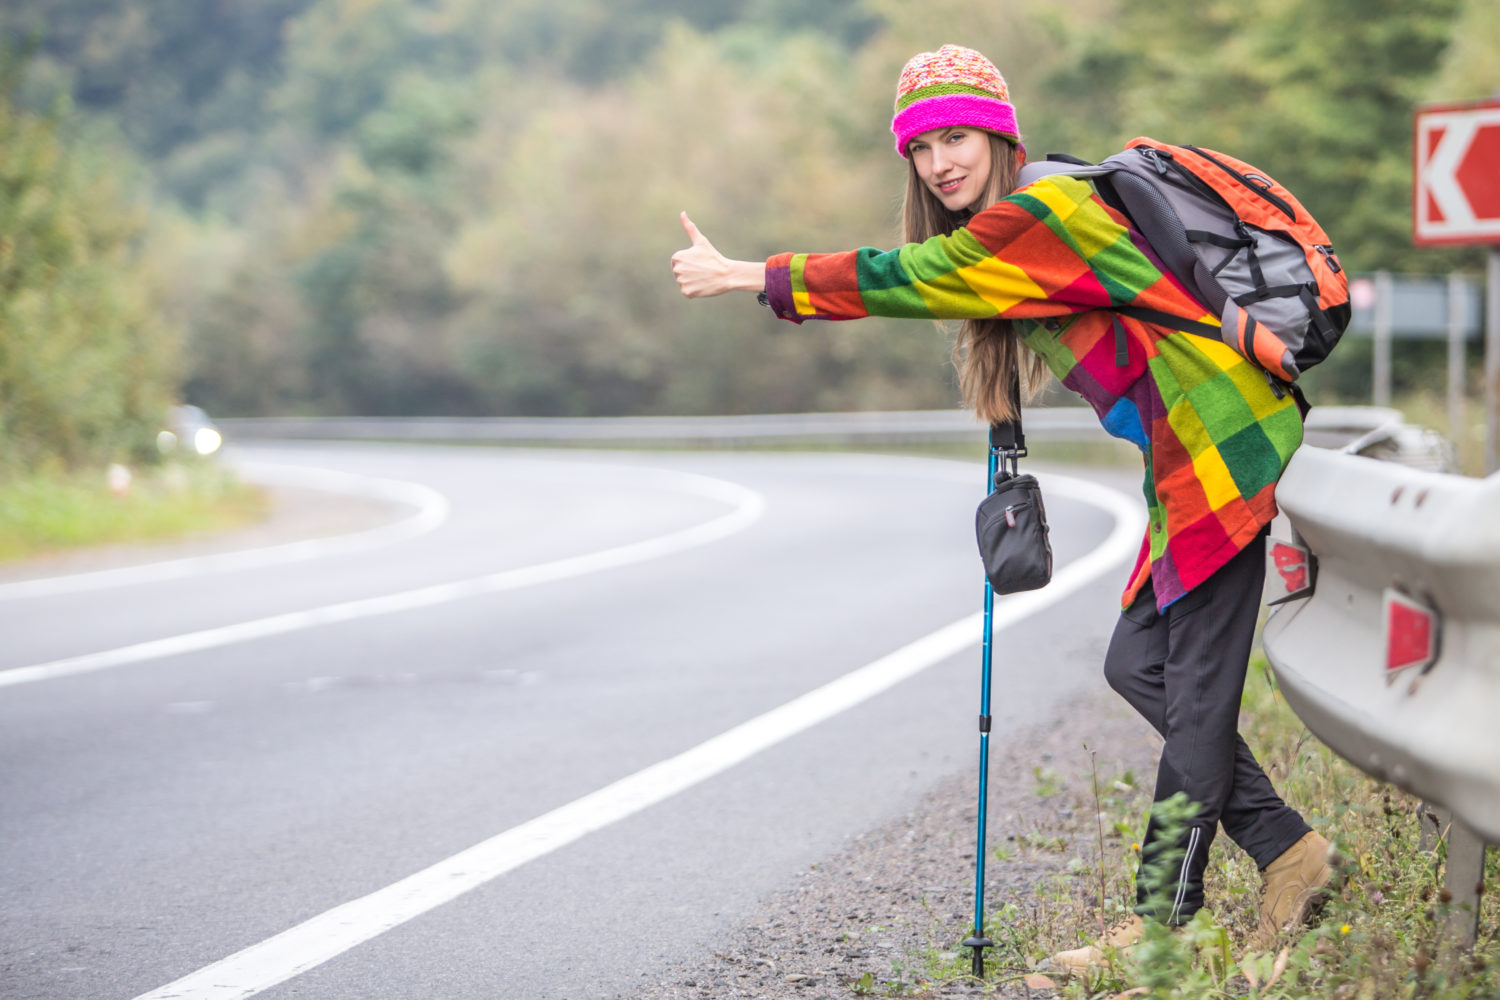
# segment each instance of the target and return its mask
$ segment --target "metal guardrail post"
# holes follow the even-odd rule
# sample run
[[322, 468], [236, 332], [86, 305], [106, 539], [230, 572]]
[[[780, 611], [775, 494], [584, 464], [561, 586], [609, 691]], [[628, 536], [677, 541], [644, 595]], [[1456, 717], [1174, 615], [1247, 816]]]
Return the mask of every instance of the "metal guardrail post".
[[1375, 295], [1373, 333], [1374, 340], [1372, 381], [1373, 391], [1373, 404], [1379, 407], [1390, 406], [1392, 376], [1391, 365], [1392, 337], [1393, 285], [1391, 273], [1381, 270], [1374, 275]]
[[1455, 817], [1449, 827], [1445, 887], [1449, 893], [1447, 925], [1450, 932], [1467, 948], [1472, 948], [1477, 939], [1480, 911], [1480, 899], [1483, 891], [1484, 865], [1487, 845], [1482, 837]]
[[1418, 851], [1425, 854], [1435, 852], [1446, 840], [1446, 864], [1444, 887], [1448, 892], [1446, 928], [1466, 948], [1472, 948], [1477, 939], [1487, 845], [1483, 838], [1460, 820], [1455, 819], [1451, 810], [1424, 801], [1419, 804], [1417, 812], [1420, 828]]

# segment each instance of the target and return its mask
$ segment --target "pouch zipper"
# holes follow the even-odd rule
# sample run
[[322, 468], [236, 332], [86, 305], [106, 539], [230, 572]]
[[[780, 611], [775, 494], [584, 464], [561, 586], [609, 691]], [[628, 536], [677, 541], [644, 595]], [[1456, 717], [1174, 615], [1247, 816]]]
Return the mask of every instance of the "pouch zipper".
[[1013, 512], [1027, 509], [1033, 506], [1033, 502], [1029, 499], [1021, 499], [1014, 503], [1007, 506], [1003, 512], [1009, 526], [1014, 527], [1016, 520], [1015, 516]]
[[993, 524], [995, 517], [1001, 516], [1005, 518], [1008, 527], [1015, 528], [1018, 522], [1015, 512], [1033, 506], [1029, 500], [1024, 500], [1005, 507], [999, 514], [993, 515], [986, 520], [985, 524]]

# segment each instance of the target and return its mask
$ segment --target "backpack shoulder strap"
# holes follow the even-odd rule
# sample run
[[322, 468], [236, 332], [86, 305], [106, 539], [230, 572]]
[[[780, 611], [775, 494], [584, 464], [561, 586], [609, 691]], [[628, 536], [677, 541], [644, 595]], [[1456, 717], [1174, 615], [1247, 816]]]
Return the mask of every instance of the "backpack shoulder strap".
[[1048, 160], [1029, 162], [1023, 165], [1020, 171], [1017, 186], [1017, 190], [1048, 176], [1063, 175], [1078, 178], [1091, 178], [1103, 176], [1113, 172], [1114, 167], [1078, 161], [1046, 159]]
[[1130, 216], [1129, 211], [1115, 188], [1115, 180], [1121, 170], [1116, 156], [1096, 164], [1064, 154], [1051, 153], [1044, 161], [1029, 162], [1022, 166], [1018, 176], [1017, 191], [1045, 177], [1062, 175], [1091, 181], [1097, 193], [1107, 205]]

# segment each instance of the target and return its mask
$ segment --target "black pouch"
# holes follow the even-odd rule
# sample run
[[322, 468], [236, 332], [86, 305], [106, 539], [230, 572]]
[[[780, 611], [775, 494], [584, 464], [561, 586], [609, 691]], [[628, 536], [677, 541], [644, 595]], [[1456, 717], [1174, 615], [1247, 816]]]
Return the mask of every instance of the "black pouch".
[[1050, 582], [1053, 561], [1044, 506], [1040, 489], [1034, 475], [1002, 471], [996, 476], [995, 489], [978, 507], [976, 514], [976, 537], [986, 576], [996, 594], [1007, 594], [1038, 589]]

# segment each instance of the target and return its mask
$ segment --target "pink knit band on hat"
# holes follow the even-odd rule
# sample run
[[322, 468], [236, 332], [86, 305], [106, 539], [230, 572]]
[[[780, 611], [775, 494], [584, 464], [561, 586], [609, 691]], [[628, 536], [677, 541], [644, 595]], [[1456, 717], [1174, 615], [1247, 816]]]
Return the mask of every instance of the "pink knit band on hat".
[[890, 128], [896, 137], [896, 150], [904, 157], [909, 156], [907, 146], [913, 137], [931, 130], [965, 126], [998, 133], [1019, 144], [1019, 132], [1014, 105], [993, 98], [967, 94], [945, 94], [926, 98], [908, 106], [895, 115]]

